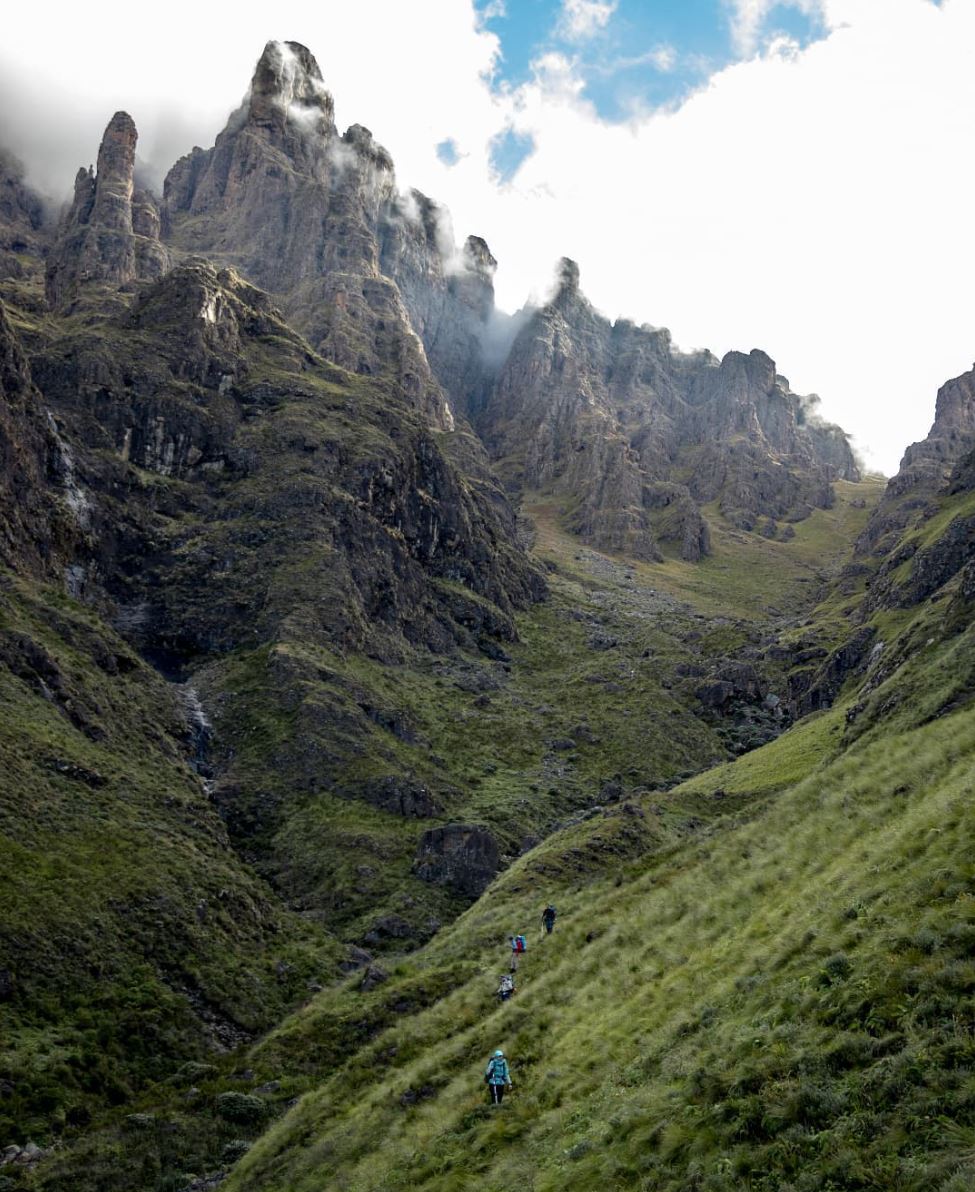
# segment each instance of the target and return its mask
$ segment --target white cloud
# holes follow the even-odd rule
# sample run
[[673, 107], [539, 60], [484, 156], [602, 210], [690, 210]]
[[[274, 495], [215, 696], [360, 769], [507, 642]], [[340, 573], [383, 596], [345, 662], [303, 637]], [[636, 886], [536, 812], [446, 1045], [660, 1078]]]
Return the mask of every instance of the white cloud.
[[664, 73], [668, 73], [673, 70], [677, 63], [677, 53], [674, 47], [670, 45], [661, 45], [649, 52], [649, 60], [658, 70]]
[[617, 6], [618, 0], [563, 0], [562, 10], [557, 28], [558, 32], [568, 40], [578, 42], [587, 40], [606, 27]]
[[[209, 145], [244, 89], [264, 41], [273, 36], [303, 41], [317, 53], [342, 126], [361, 121], [392, 151], [400, 179], [449, 205], [458, 234], [481, 233], [499, 260], [498, 301], [513, 310], [531, 290], [543, 293], [559, 255], [580, 261], [583, 288], [606, 313], [669, 326], [683, 347], [766, 349], [798, 390], [822, 394], [822, 413], [852, 430], [880, 464], [892, 470], [907, 443], [927, 433], [939, 384], [970, 367], [975, 351], [975, 250], [968, 176], [975, 121], [975, 4], [967, 0], [822, 0], [828, 36], [803, 50], [785, 41], [721, 72], [677, 110], [643, 112], [623, 125], [600, 120], [568, 55], [547, 55], [526, 85], [497, 94], [488, 83], [500, 46], [469, 5], [456, 0], [278, 2], [269, 27], [265, 0], [243, 0], [228, 23], [218, 7], [173, 0], [166, 22], [137, 25], [129, 0], [95, 0], [63, 11], [59, 38], [46, 36], [44, 9], [20, 4], [5, 14], [0, 59], [0, 137], [27, 161], [35, 179], [66, 193], [78, 165], [93, 161], [106, 119], [119, 107], [130, 109], [141, 131], [140, 153], [162, 167], [195, 143]], [[509, 183], [498, 186], [489, 161], [492, 142], [507, 126], [530, 138], [535, 148]], [[461, 158], [449, 167], [435, 153], [444, 140], [454, 141]]]
[[732, 42], [737, 53], [743, 57], [750, 57], [757, 50], [766, 20], [776, 7], [794, 7], [808, 15], [824, 15], [824, 0], [725, 0], [730, 12], [730, 22]]

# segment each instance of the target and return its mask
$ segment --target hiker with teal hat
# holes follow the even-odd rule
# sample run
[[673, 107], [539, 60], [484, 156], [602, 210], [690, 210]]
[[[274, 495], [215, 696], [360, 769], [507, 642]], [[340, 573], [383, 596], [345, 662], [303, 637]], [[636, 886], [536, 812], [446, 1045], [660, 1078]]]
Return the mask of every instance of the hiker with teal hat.
[[489, 1060], [485, 1072], [485, 1081], [488, 1085], [490, 1093], [492, 1105], [500, 1105], [503, 1100], [505, 1089], [512, 1087], [508, 1063], [501, 1049], [497, 1049]]

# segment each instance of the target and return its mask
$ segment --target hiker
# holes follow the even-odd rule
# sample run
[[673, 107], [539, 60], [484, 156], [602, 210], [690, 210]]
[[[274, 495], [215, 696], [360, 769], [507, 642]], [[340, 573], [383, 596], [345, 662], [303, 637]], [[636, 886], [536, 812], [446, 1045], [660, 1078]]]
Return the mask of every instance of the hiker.
[[513, 973], [517, 971], [518, 957], [527, 950], [527, 942], [524, 935], [509, 936], [511, 948], [511, 956], [510, 971]]
[[489, 1087], [492, 1105], [501, 1105], [506, 1088], [512, 1087], [508, 1063], [502, 1050], [498, 1048], [489, 1060], [485, 1072], [485, 1081]]
[[509, 974], [503, 974], [500, 979], [500, 984], [496, 994], [501, 1002], [505, 1002], [512, 996], [515, 991], [514, 978]]
[[547, 934], [551, 934], [553, 929], [556, 917], [556, 908], [550, 904], [548, 904], [542, 914], [542, 920]]

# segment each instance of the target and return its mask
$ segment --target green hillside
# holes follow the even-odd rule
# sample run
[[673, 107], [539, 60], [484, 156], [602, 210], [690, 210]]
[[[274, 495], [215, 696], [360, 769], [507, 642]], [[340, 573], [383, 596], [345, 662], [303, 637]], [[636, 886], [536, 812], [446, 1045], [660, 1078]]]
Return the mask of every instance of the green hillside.
[[[503, 1188], [518, 1180], [534, 1188], [765, 1189], [969, 1188], [975, 1178], [975, 1050], [970, 1025], [975, 987], [975, 883], [972, 815], [975, 721], [964, 696], [975, 673], [975, 633], [970, 624], [959, 633], [924, 611], [924, 632], [940, 634], [875, 688], [873, 699], [898, 704], [896, 723], [846, 729], [847, 702], [728, 766], [555, 837], [514, 865], [477, 905], [395, 973], [378, 994], [345, 993], [365, 1005], [392, 997], [393, 982], [456, 980], [456, 987], [431, 1007], [392, 1024], [352, 1055], [341, 1046], [318, 1066], [315, 1087], [251, 1149], [226, 1186], [235, 1190]], [[272, 1071], [328, 1040], [336, 1012], [311, 1008], [273, 1035], [254, 1055]], [[525, 925], [532, 936], [515, 1001], [500, 1007], [492, 999], [508, 933]], [[497, 1045], [510, 1056], [516, 1088], [501, 1110], [488, 1109], [479, 1079], [484, 1060]], [[635, 861], [613, 850], [629, 819], [638, 825], [644, 851]], [[558, 904], [561, 918], [551, 939], [539, 937], [537, 914], [549, 898]]]

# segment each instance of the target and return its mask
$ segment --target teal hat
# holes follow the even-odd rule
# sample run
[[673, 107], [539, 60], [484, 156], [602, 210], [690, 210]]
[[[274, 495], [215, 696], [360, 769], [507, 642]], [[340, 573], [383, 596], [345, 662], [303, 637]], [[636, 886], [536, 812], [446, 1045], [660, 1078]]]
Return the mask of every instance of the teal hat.
[[502, 1057], [503, 1059], [503, 1052], [501, 1049], [497, 1049], [494, 1053], [495, 1057]]

